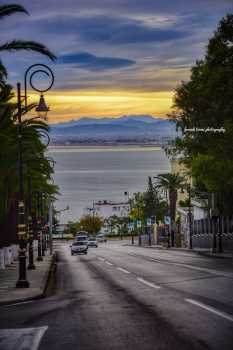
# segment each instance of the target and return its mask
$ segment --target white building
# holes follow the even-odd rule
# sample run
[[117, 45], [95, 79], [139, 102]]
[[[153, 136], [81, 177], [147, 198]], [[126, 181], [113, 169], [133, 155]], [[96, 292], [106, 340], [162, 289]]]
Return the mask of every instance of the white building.
[[209, 213], [207, 201], [198, 199], [193, 199], [192, 198], [191, 203], [193, 207], [193, 210], [194, 220], [198, 220], [208, 218], [208, 211]]
[[124, 202], [109, 201], [105, 200], [94, 202], [92, 207], [88, 207], [84, 209], [84, 215], [93, 213], [103, 218], [104, 219], [108, 218], [111, 216], [123, 217], [127, 217], [129, 215], [130, 211], [130, 206], [128, 201]]

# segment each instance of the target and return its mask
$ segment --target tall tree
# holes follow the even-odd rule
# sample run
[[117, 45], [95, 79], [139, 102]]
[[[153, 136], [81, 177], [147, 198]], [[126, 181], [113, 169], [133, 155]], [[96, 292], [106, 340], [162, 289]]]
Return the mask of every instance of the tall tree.
[[189, 82], [184, 82], [177, 88], [174, 101], [174, 115], [177, 128], [182, 131], [183, 137], [177, 139], [175, 143], [175, 150], [184, 154], [185, 161], [187, 165], [191, 170], [192, 175], [197, 179], [197, 183], [208, 192], [216, 193], [219, 208], [222, 213], [229, 214], [233, 214], [233, 104], [233, 14], [229, 14], [221, 20], [217, 29], [213, 36], [209, 41], [206, 54], [203, 60], [197, 62], [191, 71], [191, 76]]
[[96, 235], [100, 230], [103, 225], [103, 219], [96, 215], [95, 216], [91, 215], [86, 215], [82, 217], [81, 218], [79, 222], [79, 227], [86, 231], [90, 234]]

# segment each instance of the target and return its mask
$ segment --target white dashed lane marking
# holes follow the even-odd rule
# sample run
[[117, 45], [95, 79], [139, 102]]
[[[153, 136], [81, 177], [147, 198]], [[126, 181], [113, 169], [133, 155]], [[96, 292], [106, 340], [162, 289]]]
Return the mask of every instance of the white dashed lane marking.
[[103, 261], [105, 261], [105, 259], [100, 257], [98, 257], [98, 260]]
[[37, 350], [40, 344], [40, 342], [45, 333], [48, 328], [47, 326], [43, 326], [45, 327], [29, 328], [7, 329], [1, 329], [0, 332], [0, 346], [1, 350]]
[[105, 261], [106, 264], [112, 266], [114, 265], [110, 262], [106, 261]]
[[117, 271], [118, 270], [126, 274], [130, 274], [130, 272], [129, 271], [124, 269], [120, 267], [117, 267]]
[[188, 299], [188, 297], [185, 301], [199, 307], [208, 311], [216, 315], [228, 320], [229, 321], [233, 322], [233, 316], [231, 315], [216, 309], [212, 307], [197, 301], [192, 299]]
[[142, 278], [138, 277], [137, 276], [137, 280], [142, 283], [152, 288], [156, 289], [160, 289], [161, 287]]
[[36, 300], [31, 300], [15, 303], [6, 305], [2, 305], [1, 307], [6, 308], [10, 307], [23, 305], [26, 304], [35, 303], [39, 301], [40, 303], [40, 300], [38, 300], [34, 299]]

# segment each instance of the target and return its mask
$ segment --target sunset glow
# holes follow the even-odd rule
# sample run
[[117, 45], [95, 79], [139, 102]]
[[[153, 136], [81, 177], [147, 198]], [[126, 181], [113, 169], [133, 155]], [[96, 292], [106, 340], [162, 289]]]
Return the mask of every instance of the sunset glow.
[[[172, 104], [173, 92], [135, 93], [115, 91], [115, 92], [100, 91], [80, 92], [59, 92], [59, 94], [51, 93], [46, 96], [46, 103], [50, 106], [51, 110], [49, 114], [49, 122], [52, 123], [63, 121], [70, 119], [78, 119], [83, 116], [108, 117], [117, 117], [122, 115], [137, 114], [149, 114], [156, 117], [165, 118]], [[32, 102], [38, 100], [38, 96], [30, 94]]]
[[[50, 107], [49, 119], [51, 123], [76, 119], [87, 116], [96, 118], [107, 117], [119, 117], [123, 115], [149, 115], [165, 119], [172, 110], [172, 103], [175, 89], [181, 82], [189, 80], [190, 70], [197, 60], [203, 58], [207, 43], [221, 17], [230, 10], [230, 0], [215, 1], [190, 0], [187, 4], [183, 1], [150, 0], [146, 1], [109, 1], [46, 0], [46, 6], [42, 6], [43, 2], [24, 0], [21, 1], [31, 15], [20, 14], [1, 22], [1, 40], [6, 42], [13, 39], [36, 40], [47, 46], [57, 57], [56, 63], [37, 53], [21, 51], [16, 54], [12, 52], [3, 53], [1, 58], [9, 73], [9, 81], [15, 88], [17, 81], [23, 81], [24, 73], [29, 66], [35, 63], [44, 63], [53, 70], [55, 77], [55, 84], [45, 97]], [[47, 84], [44, 74], [33, 78], [34, 84]], [[30, 91], [32, 101], [36, 95]]]

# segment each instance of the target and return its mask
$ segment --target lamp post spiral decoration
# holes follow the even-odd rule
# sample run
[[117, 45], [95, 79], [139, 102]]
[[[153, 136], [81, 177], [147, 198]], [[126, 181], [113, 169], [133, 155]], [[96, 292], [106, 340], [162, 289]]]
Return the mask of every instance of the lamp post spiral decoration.
[[[46, 91], [50, 90], [54, 83], [54, 75], [52, 70], [47, 65], [43, 64], [32, 64], [26, 71], [24, 77], [24, 92], [25, 108], [27, 108], [27, 87], [28, 79], [30, 85], [33, 90], [39, 92], [40, 94], [40, 100], [38, 106], [37, 105], [36, 110], [38, 113], [38, 117], [39, 117], [46, 120], [47, 114], [48, 110], [49, 112], [49, 107], [46, 105], [43, 93], [48, 92]], [[48, 85], [45, 89], [40, 89], [33, 84], [33, 80], [34, 76], [39, 73], [43, 73], [41, 74], [46, 75], [46, 78], [50, 80]], [[39, 69], [36, 68], [41, 68]]]
[[[17, 84], [17, 116], [18, 120], [17, 129], [18, 153], [18, 168], [19, 184], [18, 207], [18, 228], [19, 250], [19, 276], [16, 285], [17, 288], [29, 288], [29, 283], [27, 279], [26, 259], [27, 239], [27, 233], [25, 215], [24, 192], [23, 155], [22, 120], [22, 115], [27, 112], [28, 104], [28, 99], [27, 90], [28, 80], [32, 89], [40, 93], [40, 99], [36, 109], [38, 116], [32, 119], [41, 118], [47, 121], [47, 115], [49, 108], [46, 104], [43, 93], [49, 90], [53, 86], [54, 82], [54, 75], [51, 69], [47, 65], [43, 64], [33, 64], [25, 71], [24, 78], [24, 95], [21, 94], [21, 84], [19, 81]], [[39, 73], [44, 74], [48, 80], [49, 78], [49, 83], [47, 87], [43, 89], [34, 86], [33, 81], [34, 76]], [[31, 212], [29, 212], [29, 217], [31, 217]], [[28, 209], [31, 211], [31, 208]]]

